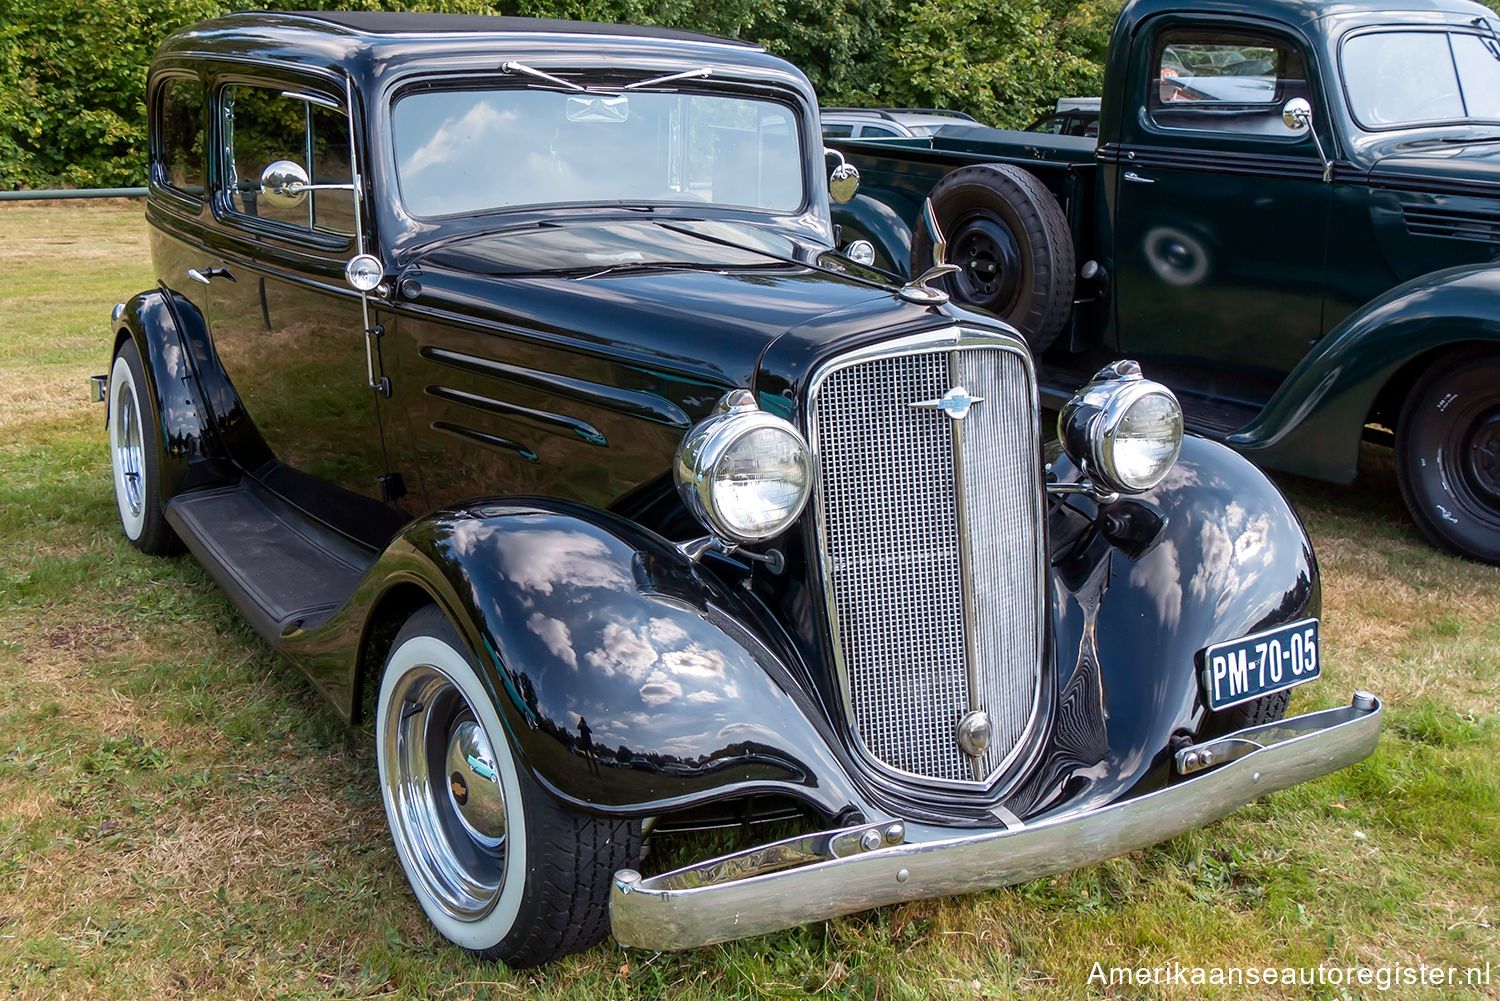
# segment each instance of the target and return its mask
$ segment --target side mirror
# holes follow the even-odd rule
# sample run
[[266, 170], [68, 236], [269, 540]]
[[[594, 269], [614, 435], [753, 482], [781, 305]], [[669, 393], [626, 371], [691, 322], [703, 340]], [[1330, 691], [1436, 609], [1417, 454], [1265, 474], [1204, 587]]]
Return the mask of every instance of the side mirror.
[[307, 172], [298, 164], [289, 160], [278, 160], [267, 166], [262, 173], [260, 180], [262, 197], [273, 206], [286, 209], [296, 208], [305, 202], [309, 185]]
[[848, 163], [842, 154], [838, 150], [825, 149], [825, 159], [832, 158], [838, 160], [829, 177], [829, 196], [835, 203], [846, 204], [854, 198], [860, 183], [860, 174], [856, 167]]
[[1290, 130], [1299, 132], [1310, 128], [1312, 123], [1312, 111], [1310, 103], [1305, 99], [1301, 97], [1288, 100], [1282, 108], [1282, 119], [1285, 126]]
[[350, 286], [362, 293], [372, 292], [378, 288], [384, 279], [384, 268], [380, 259], [370, 254], [360, 254], [347, 261], [345, 272], [346, 280]]
[[1282, 107], [1282, 121], [1289, 130], [1296, 132], [1306, 131], [1311, 135], [1323, 168], [1323, 182], [1331, 182], [1333, 171], [1333, 164], [1325, 152], [1316, 131], [1313, 127], [1313, 114], [1311, 105], [1307, 99], [1299, 97], [1288, 100]]

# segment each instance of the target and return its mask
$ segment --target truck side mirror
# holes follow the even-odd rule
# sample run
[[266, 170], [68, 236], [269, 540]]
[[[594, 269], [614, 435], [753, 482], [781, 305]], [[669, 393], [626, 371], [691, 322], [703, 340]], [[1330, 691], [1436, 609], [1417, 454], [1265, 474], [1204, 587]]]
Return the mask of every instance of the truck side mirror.
[[1289, 130], [1296, 132], [1307, 131], [1311, 136], [1323, 166], [1323, 182], [1328, 182], [1332, 180], [1333, 164], [1324, 151], [1316, 131], [1313, 127], [1313, 113], [1309, 100], [1298, 97], [1287, 100], [1282, 109], [1282, 121]]
[[846, 204], [854, 198], [860, 182], [860, 174], [856, 167], [848, 163], [842, 154], [838, 150], [825, 149], [825, 160], [830, 158], [838, 160], [829, 177], [829, 194], [831, 199], [840, 204]]

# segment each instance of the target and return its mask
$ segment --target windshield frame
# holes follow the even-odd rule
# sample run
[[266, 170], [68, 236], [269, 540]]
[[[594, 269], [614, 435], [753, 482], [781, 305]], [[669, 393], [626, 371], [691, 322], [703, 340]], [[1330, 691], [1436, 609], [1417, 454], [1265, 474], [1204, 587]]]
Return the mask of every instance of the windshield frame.
[[[1500, 125], [1500, 117], [1473, 117], [1449, 118], [1379, 125], [1366, 124], [1360, 117], [1359, 109], [1350, 90], [1347, 68], [1347, 47], [1352, 40], [1376, 34], [1423, 34], [1438, 33], [1448, 37], [1457, 34], [1491, 40], [1500, 47], [1500, 24], [1492, 18], [1484, 18], [1484, 23], [1492, 29], [1488, 31], [1474, 25], [1472, 20], [1461, 23], [1444, 22], [1434, 23], [1388, 23], [1369, 25], [1349, 32], [1339, 39], [1338, 50], [1339, 84], [1347, 114], [1355, 127], [1368, 134], [1392, 133], [1421, 129]], [[1459, 88], [1459, 98], [1468, 108], [1463, 93], [1463, 81], [1453, 57], [1449, 41], [1450, 65]]]
[[[660, 211], [672, 215], [711, 218], [724, 214], [760, 216], [768, 220], [803, 216], [812, 209], [815, 188], [807, 166], [810, 146], [802, 108], [795, 96], [777, 87], [730, 78], [684, 81], [629, 91], [628, 95], [673, 95], [702, 96], [761, 101], [784, 110], [794, 130], [800, 155], [797, 172], [802, 198], [793, 208], [770, 208], [726, 202], [706, 202], [698, 200], [570, 200], [518, 203], [438, 214], [416, 213], [402, 189], [402, 172], [394, 138], [395, 120], [399, 102], [416, 93], [453, 92], [537, 91], [569, 94], [573, 91], [509, 74], [491, 72], [481, 74], [467, 73], [460, 76], [422, 77], [403, 81], [386, 95], [384, 111], [390, 132], [391, 179], [398, 208], [407, 218], [430, 227], [459, 220], [579, 210], [612, 210], [630, 214]], [[604, 67], [584, 65], [578, 67], [547, 65], [548, 73], [578, 72], [589, 96], [613, 96], [624, 93], [621, 86], [588, 79], [605, 71]], [[823, 139], [819, 134], [815, 148], [822, 150]], [[642, 68], [640, 72], [652, 75], [656, 71]]]

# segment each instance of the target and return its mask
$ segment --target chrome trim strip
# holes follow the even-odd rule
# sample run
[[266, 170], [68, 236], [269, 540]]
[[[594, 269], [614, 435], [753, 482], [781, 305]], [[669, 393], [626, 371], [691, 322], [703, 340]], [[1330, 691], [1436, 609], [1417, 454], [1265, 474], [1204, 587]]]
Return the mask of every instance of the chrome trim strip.
[[[836, 678], [850, 744], [873, 769], [911, 783], [931, 787], [977, 791], [985, 790], [1031, 745], [1041, 716], [1043, 658], [1047, 621], [1045, 539], [1045, 517], [1037, 517], [1036, 533], [1038, 606], [1036, 612], [1041, 648], [1034, 667], [1035, 679], [1031, 719], [1013, 747], [985, 776], [966, 781], [919, 774], [893, 766], [876, 756], [859, 733], [852, 702], [852, 681], [843, 653], [838, 612], [832, 581], [822, 479], [820, 475], [809, 507], [812, 511], [823, 603], [829, 621]], [[1040, 426], [1039, 388], [1034, 363], [1023, 340], [997, 331], [952, 326], [859, 348], [836, 357], [816, 369], [808, 383], [803, 426], [816, 469], [822, 469], [817, 423], [819, 391], [829, 377], [844, 368], [886, 358], [943, 351], [950, 355], [950, 374], [954, 369], [953, 357], [962, 349], [991, 349], [1012, 352], [1024, 361], [1030, 386], [1030, 408]], [[973, 609], [972, 579], [967, 571], [969, 541], [962, 535], [965, 569], [961, 578], [965, 590], [964, 603], [966, 614]], [[964, 623], [966, 642], [972, 651], [974, 625], [968, 613]], [[1042, 500], [1044, 485], [1040, 481], [1036, 487], [1038, 511], [1044, 511]], [[970, 681], [975, 668], [972, 656], [969, 660]]]
[[1031, 819], [1023, 827], [956, 834], [948, 828], [919, 828], [893, 821], [790, 839], [647, 878], [632, 869], [616, 872], [610, 898], [611, 925], [616, 939], [625, 947], [655, 950], [686, 949], [758, 935], [889, 904], [996, 888], [1062, 872], [1140, 849], [1206, 825], [1267, 794], [1346, 767], [1371, 755], [1378, 741], [1383, 709], [1378, 699], [1360, 691], [1351, 704], [1241, 731], [1229, 737], [1256, 741], [1262, 748], [1198, 776], [1112, 805]]

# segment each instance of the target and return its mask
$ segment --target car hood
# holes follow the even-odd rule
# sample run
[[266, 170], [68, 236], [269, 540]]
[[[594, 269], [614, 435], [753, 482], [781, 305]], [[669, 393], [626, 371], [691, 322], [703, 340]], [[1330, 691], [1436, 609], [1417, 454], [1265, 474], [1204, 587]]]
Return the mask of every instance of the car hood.
[[759, 359], [771, 343], [791, 331], [812, 326], [826, 339], [906, 326], [917, 313], [932, 323], [932, 311], [911, 305], [874, 280], [883, 276], [829, 256], [824, 248], [802, 248], [779, 235], [725, 223], [659, 223], [634, 219], [557, 225], [473, 237], [421, 254], [397, 282], [399, 308], [488, 328], [502, 335], [544, 340], [563, 347], [708, 386], [752, 386]]
[[1372, 178], [1407, 179], [1418, 182], [1425, 181], [1442, 185], [1464, 183], [1500, 190], [1500, 141], [1462, 141], [1462, 137], [1441, 143], [1427, 142], [1406, 142], [1394, 145], [1383, 151], [1372, 167]]

